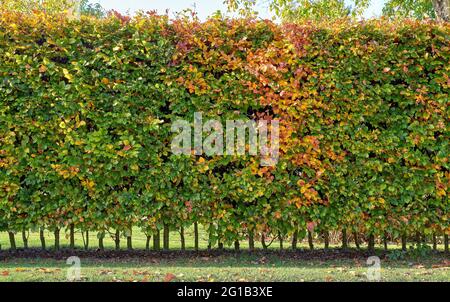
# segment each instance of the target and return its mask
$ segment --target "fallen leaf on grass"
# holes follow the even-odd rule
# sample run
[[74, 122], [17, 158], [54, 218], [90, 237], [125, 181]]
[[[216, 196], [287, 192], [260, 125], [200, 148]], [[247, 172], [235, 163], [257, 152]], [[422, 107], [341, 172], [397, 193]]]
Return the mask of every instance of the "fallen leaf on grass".
[[176, 278], [176, 276], [175, 275], [171, 273], [167, 273], [164, 279], [164, 282], [170, 282]]
[[332, 282], [333, 280], [334, 279], [330, 276], [326, 276], [325, 279], [326, 282]]
[[0, 274], [3, 276], [9, 276], [9, 271], [4, 271]]

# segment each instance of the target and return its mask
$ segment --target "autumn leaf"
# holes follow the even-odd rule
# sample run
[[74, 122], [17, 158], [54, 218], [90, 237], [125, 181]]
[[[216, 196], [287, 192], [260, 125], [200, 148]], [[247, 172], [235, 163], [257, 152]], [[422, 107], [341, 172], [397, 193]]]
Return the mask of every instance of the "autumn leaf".
[[176, 277], [175, 275], [171, 273], [167, 273], [164, 278], [164, 282], [169, 282], [173, 281]]

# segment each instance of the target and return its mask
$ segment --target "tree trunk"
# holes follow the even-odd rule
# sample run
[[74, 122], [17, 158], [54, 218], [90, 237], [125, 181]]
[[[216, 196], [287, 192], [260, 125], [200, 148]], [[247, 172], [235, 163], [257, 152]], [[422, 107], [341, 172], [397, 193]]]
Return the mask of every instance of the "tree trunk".
[[128, 250], [132, 250], [133, 249], [132, 244], [132, 236], [130, 235], [131, 236], [127, 236], [127, 248]]
[[355, 244], [357, 249], [359, 250], [360, 249], [359, 240], [358, 234], [357, 232], [353, 232]]
[[407, 243], [406, 234], [403, 234], [401, 238], [402, 250], [403, 251], [407, 251]]
[[249, 239], [248, 237], [249, 243], [249, 249], [250, 251], [254, 251], [255, 249], [254, 237], [254, 233], [253, 231], [249, 231]]
[[370, 234], [368, 240], [368, 250], [370, 253], [374, 253], [375, 251], [375, 236], [372, 234]]
[[155, 251], [159, 251], [160, 249], [160, 230], [157, 230], [153, 237], [153, 250]]
[[166, 224], [165, 223], [163, 230], [163, 249], [166, 251], [168, 251], [170, 247], [169, 244], [169, 236], [170, 229], [168, 225]]
[[310, 250], [314, 250], [313, 238], [312, 231], [311, 233], [308, 229], [308, 242]]
[[185, 251], [186, 248], [185, 243], [185, 234], [184, 227], [181, 227], [180, 232], [181, 249], [183, 251]]
[[433, 5], [437, 20], [440, 21], [450, 21], [450, 0], [433, 0]]
[[44, 251], [46, 248], [45, 235], [43, 227], [42, 229], [41, 227], [39, 232], [40, 236], [41, 247]]
[[415, 235], [416, 242], [418, 245], [422, 243], [421, 235], [420, 232], [416, 232], [416, 237]]
[[297, 250], [298, 236], [298, 231], [295, 231], [293, 235], [292, 242], [292, 250], [295, 250], [293, 251]]
[[60, 250], [60, 229], [58, 228], [56, 228], [54, 232], [55, 242], [55, 250]]
[[342, 231], [342, 249], [344, 249], [344, 250], [348, 248], [348, 244], [347, 231], [348, 230], [344, 229]]
[[278, 235], [279, 239], [280, 250], [283, 250], [284, 249], [283, 244], [283, 237], [279, 231]]
[[212, 224], [210, 224], [209, 228], [208, 241], [208, 245], [207, 247], [208, 251], [211, 251], [212, 247], [212, 236], [213, 238]]
[[146, 251], [149, 251], [150, 249], [150, 247], [151, 235], [146, 235]]
[[115, 247], [116, 251], [120, 250], [120, 234], [119, 230], [116, 230], [114, 241], [115, 241]]
[[223, 251], [224, 247], [224, 244], [220, 241], [218, 241], [218, 249], [219, 251]]
[[10, 249], [12, 250], [16, 250], [16, 246], [15, 235], [13, 232], [8, 232], [10, 244]]
[[98, 243], [99, 249], [103, 251], [104, 249], [104, 236], [105, 236], [104, 232], [101, 232], [98, 237]]
[[444, 237], [444, 248], [446, 253], [449, 253], [449, 236], [445, 234]]
[[328, 250], [329, 248], [329, 233], [330, 232], [326, 231], [324, 233], [324, 246], [325, 250]]
[[86, 239], [85, 240], [85, 250], [88, 250], [89, 248], [89, 232], [87, 229], [85, 232]]
[[433, 233], [432, 238], [433, 246], [433, 250], [436, 251], [437, 249], [437, 240], [436, 235], [437, 234]]
[[268, 248], [268, 247], [265, 241], [265, 236], [263, 233], [261, 236], [261, 244], [264, 250], [267, 250]]
[[70, 227], [70, 249], [72, 249], [72, 251], [75, 247], [74, 229], [74, 224], [71, 224]]
[[22, 236], [24, 247], [24, 249], [28, 249], [28, 240], [27, 231], [25, 230], [22, 231]]
[[388, 235], [385, 231], [383, 238], [384, 251], [388, 251]]
[[238, 240], [236, 240], [234, 244], [235, 250], [237, 252], [239, 252], [240, 248], [240, 244]]
[[199, 249], [199, 235], [198, 224], [196, 221], [194, 224], [194, 245], [195, 251], [198, 251]]

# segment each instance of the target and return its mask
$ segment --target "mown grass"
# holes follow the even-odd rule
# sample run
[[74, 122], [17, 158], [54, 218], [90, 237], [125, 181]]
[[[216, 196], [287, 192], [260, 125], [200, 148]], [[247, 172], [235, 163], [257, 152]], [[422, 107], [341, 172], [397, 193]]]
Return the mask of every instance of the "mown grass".
[[[323, 281], [329, 282], [336, 281], [367, 281], [368, 264], [362, 259], [340, 259], [323, 261], [319, 260], [307, 260], [303, 261], [287, 260], [281, 260], [276, 257], [229, 256], [203, 257], [188, 259], [175, 259], [171, 260], [149, 259], [142, 260], [136, 259], [103, 260], [81, 259], [81, 281], [121, 282], [202, 281], [206, 282], [215, 281], [290, 281], [294, 282]], [[448, 259], [436, 256], [422, 259], [394, 261], [382, 260], [381, 265], [381, 281], [450, 281], [450, 265]], [[67, 281], [67, 272], [70, 267], [64, 260], [33, 259], [0, 260], [0, 281], [43, 281], [58, 282]]]
[[[367, 256], [362, 253], [352, 258], [321, 257], [328, 254], [317, 250], [317, 257], [302, 259], [302, 253], [307, 253], [308, 246], [306, 241], [299, 242], [299, 257], [280, 256], [274, 251], [279, 248], [279, 242], [275, 241], [270, 247], [269, 253], [230, 253], [209, 255], [190, 253], [188, 258], [182, 255], [166, 257], [159, 257], [157, 253], [150, 253], [144, 257], [126, 257], [101, 259], [89, 252], [86, 257], [82, 254], [83, 244], [81, 233], [76, 233], [76, 249], [72, 252], [73, 256], [80, 256], [81, 264], [81, 281], [128, 282], [179, 281], [289, 281], [297, 282], [307, 281], [368, 281], [367, 272], [369, 266], [366, 262]], [[430, 252], [425, 256], [417, 256], [406, 255], [399, 258], [389, 257], [390, 253], [399, 255], [399, 247], [391, 243], [388, 254], [382, 252], [380, 245], [377, 253], [381, 258], [381, 281], [450, 281], [450, 260], [447, 254]], [[67, 281], [67, 272], [70, 267], [63, 258], [50, 259], [30, 258], [14, 258], [6, 251], [9, 247], [8, 235], [0, 232], [0, 243], [3, 249], [0, 253], [0, 282], [19, 281], [41, 281], [60, 282]], [[145, 249], [146, 236], [136, 229], [133, 233], [133, 249]], [[181, 248], [178, 232], [171, 232], [170, 249], [177, 250]], [[194, 247], [193, 230], [189, 228], [186, 232], [186, 248], [191, 251]], [[29, 246], [33, 248], [40, 248], [38, 233], [30, 233]], [[200, 249], [207, 249], [207, 233], [201, 228], [200, 233]], [[63, 249], [68, 247], [69, 240], [67, 234], [61, 232], [61, 245]], [[114, 242], [108, 235], [105, 239], [105, 249], [114, 249]], [[53, 233], [46, 232], [47, 247], [51, 249], [53, 245]], [[90, 249], [97, 249], [96, 233], [90, 235]], [[16, 234], [17, 248], [22, 248], [21, 234]], [[121, 249], [126, 250], [126, 239], [122, 238]], [[248, 246], [247, 242], [241, 241], [241, 249], [245, 250]], [[261, 244], [257, 242], [256, 247], [261, 249]], [[285, 248], [288, 248], [289, 242], [285, 242]], [[315, 247], [322, 248], [317, 242]], [[444, 247], [439, 246], [440, 251]]]

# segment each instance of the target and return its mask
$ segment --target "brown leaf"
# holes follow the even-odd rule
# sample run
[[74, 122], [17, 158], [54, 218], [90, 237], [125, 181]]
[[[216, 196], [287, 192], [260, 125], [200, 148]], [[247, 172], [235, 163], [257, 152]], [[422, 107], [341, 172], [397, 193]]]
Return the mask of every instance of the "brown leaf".
[[167, 273], [164, 279], [164, 282], [170, 282], [176, 278], [176, 276], [175, 275], [171, 273]]

